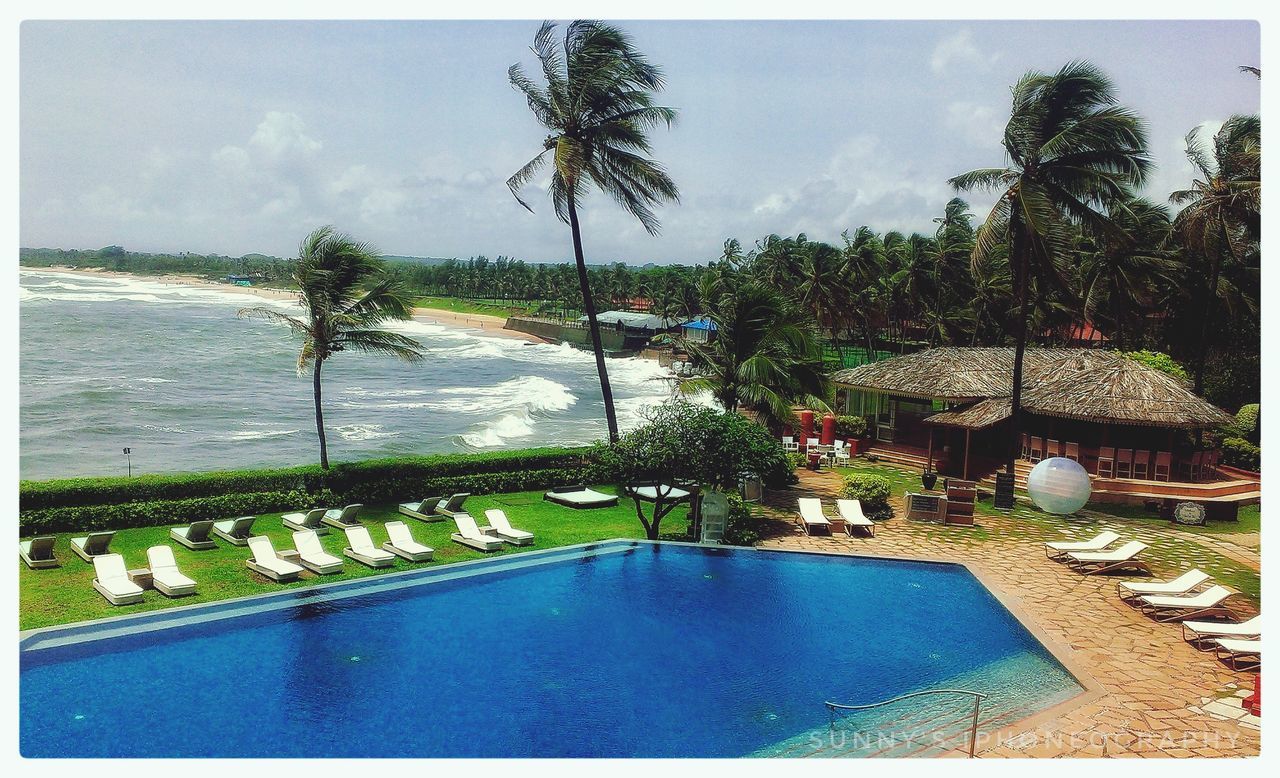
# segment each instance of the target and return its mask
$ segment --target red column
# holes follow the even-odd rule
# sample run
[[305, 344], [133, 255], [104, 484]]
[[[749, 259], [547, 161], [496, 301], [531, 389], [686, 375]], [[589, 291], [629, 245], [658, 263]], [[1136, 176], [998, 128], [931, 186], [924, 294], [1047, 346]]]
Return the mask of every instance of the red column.
[[824, 445], [833, 445], [835, 437], [835, 416], [829, 413], [824, 415], [822, 422], [822, 431], [820, 437], [820, 443]]
[[800, 420], [801, 432], [799, 442], [802, 451], [806, 450], [808, 439], [813, 436], [814, 426], [814, 414], [812, 410], [803, 410], [800, 414]]

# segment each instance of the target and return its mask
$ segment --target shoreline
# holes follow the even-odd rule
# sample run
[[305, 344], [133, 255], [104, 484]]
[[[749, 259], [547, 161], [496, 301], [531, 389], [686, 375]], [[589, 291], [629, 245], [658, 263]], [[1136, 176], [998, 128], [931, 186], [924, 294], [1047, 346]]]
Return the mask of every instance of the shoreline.
[[[293, 300], [297, 293], [289, 290], [261, 287], [241, 287], [186, 274], [144, 275], [101, 268], [72, 268], [63, 266], [33, 267], [20, 265], [19, 268], [37, 272], [127, 279], [153, 282], [191, 288], [207, 289], [228, 294], [248, 294], [266, 299]], [[531, 343], [553, 343], [553, 341], [530, 334], [504, 328], [507, 318], [481, 314], [464, 314], [440, 309], [413, 307], [414, 320], [462, 329], [478, 330], [487, 335], [521, 340]]]

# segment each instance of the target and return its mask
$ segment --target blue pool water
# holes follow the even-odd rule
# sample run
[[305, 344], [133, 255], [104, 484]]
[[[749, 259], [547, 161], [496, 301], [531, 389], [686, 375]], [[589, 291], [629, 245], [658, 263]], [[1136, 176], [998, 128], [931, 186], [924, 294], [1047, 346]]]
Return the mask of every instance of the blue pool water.
[[[612, 542], [591, 549], [482, 563], [474, 575], [446, 580], [445, 569], [347, 588], [351, 595], [318, 599], [303, 592], [274, 595], [248, 615], [183, 623], [177, 610], [127, 621], [128, 633], [86, 641], [92, 631], [51, 632], [25, 640], [21, 654], [20, 743], [24, 757], [361, 756], [465, 757], [722, 756], [793, 754], [828, 724], [824, 700], [864, 704], [919, 689], [960, 684], [988, 694], [986, 718], [1024, 715], [1076, 695], [1082, 688], [965, 568], [953, 565], [802, 554]], [[136, 625], [175, 624], [162, 629], [132, 631]], [[216, 615], [218, 607], [190, 612]]]

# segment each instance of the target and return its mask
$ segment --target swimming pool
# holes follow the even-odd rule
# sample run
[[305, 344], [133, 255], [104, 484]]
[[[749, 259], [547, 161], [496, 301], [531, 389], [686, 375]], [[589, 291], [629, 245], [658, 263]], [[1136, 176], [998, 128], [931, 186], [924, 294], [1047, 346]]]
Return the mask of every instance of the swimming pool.
[[958, 685], [985, 693], [982, 727], [992, 729], [1076, 696], [1083, 688], [962, 565], [628, 541], [612, 541], [590, 546], [526, 554], [63, 628], [36, 631], [21, 642], [20, 745], [24, 757], [306, 756], [311, 757], [705, 757], [811, 754], [829, 722], [824, 700], [864, 704], [923, 689]]

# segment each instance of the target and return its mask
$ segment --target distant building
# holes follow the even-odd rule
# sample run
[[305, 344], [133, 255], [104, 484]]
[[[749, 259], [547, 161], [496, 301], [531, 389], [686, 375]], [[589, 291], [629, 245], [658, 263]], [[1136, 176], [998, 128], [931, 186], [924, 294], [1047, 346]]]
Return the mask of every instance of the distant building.
[[226, 283], [238, 286], [248, 287], [252, 286], [252, 281], [251, 277], [244, 275], [229, 275], [224, 278]]
[[708, 343], [714, 340], [717, 330], [717, 324], [705, 315], [688, 321], [681, 325], [682, 336], [688, 341], [696, 343]]
[[[679, 320], [665, 318], [651, 314], [634, 311], [608, 311], [597, 314], [597, 320], [602, 330], [612, 330], [623, 335], [623, 350], [632, 351], [644, 348], [652, 337], [659, 334], [673, 331], [679, 324]], [[587, 316], [582, 316], [578, 320], [584, 327], [587, 323]]]

